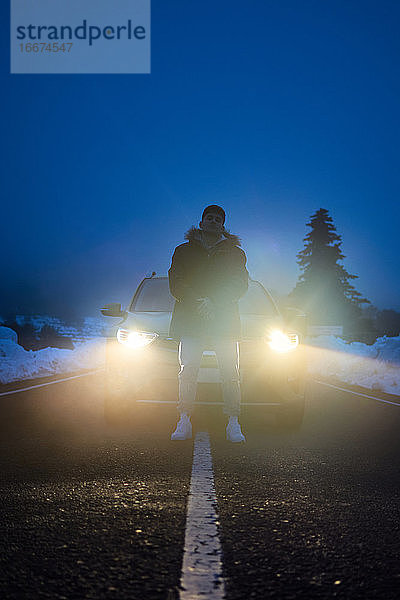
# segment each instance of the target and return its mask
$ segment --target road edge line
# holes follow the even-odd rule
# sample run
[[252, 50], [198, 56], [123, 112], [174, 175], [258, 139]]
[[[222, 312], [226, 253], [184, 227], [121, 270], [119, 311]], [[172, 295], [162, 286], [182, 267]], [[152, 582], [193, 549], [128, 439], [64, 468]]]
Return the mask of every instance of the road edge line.
[[344, 388], [318, 380], [313, 378], [312, 381], [313, 381], [321, 385], [324, 385], [341, 391], [349, 393], [366, 398], [375, 400], [379, 402], [385, 403], [400, 407], [400, 402], [394, 402], [387, 400], [382, 399], [375, 396], [373, 396], [354, 391], [347, 388]]
[[103, 368], [77, 375], [64, 378], [47, 382], [40, 384], [36, 384], [25, 388], [21, 388], [0, 393], [0, 397], [9, 395], [14, 394], [25, 391], [29, 391], [29, 390], [55, 384], [82, 377], [92, 375], [104, 370]]

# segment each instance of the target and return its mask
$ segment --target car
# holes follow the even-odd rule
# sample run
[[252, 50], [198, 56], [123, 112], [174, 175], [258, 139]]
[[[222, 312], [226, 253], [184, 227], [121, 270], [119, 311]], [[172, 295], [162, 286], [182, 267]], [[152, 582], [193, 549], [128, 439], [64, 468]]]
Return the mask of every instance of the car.
[[[129, 413], [133, 415], [139, 404], [162, 404], [176, 405], [178, 397], [179, 342], [169, 337], [169, 328], [175, 301], [169, 290], [168, 276], [157, 276], [154, 271], [151, 276], [146, 276], [139, 284], [127, 309], [123, 310], [120, 303], [107, 304], [101, 310], [102, 315], [121, 319], [106, 329], [105, 399], [104, 404], [106, 421], [110, 424], [124, 423]], [[296, 430], [302, 425], [305, 405], [306, 375], [305, 353], [302, 342], [306, 331], [306, 316], [297, 309], [291, 308], [281, 311], [268, 290], [259, 282], [249, 277], [248, 291], [239, 301], [242, 335], [238, 342], [242, 409], [273, 412], [279, 429]], [[211, 346], [204, 350], [198, 376], [196, 404], [222, 404], [221, 384], [216, 354]]]

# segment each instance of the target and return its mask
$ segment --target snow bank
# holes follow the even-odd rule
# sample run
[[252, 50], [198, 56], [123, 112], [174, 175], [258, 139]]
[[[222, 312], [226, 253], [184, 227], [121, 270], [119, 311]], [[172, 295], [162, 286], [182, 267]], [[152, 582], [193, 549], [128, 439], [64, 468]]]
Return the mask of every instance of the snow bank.
[[0, 326], [0, 343], [2, 342], [6, 342], [17, 343], [18, 338], [17, 333], [13, 330], [7, 327], [4, 327]]
[[105, 358], [105, 343], [103, 339], [93, 339], [75, 344], [75, 350], [52, 348], [46, 348], [38, 351], [26, 350], [17, 344], [15, 332], [9, 328], [0, 326], [0, 382], [4, 383], [61, 373], [77, 371], [84, 369], [95, 369], [103, 366]]
[[346, 383], [365, 387], [374, 390], [378, 390], [393, 394], [400, 395], [400, 336], [392, 338], [383, 337], [378, 339], [372, 346], [357, 342], [348, 343], [342, 339], [334, 336], [319, 336], [307, 338], [306, 343], [308, 347], [308, 370], [313, 377], [334, 377]]
[[[308, 366], [310, 374], [315, 377], [333, 377], [349, 384], [359, 385], [374, 390], [380, 390], [390, 393], [400, 395], [400, 337], [391, 338], [381, 337], [371, 346], [357, 342], [349, 343], [335, 336], [307, 337]], [[4, 383], [54, 374], [71, 372], [83, 369], [95, 369], [103, 366], [105, 359], [105, 338], [91, 338], [75, 344], [75, 350], [51, 348], [34, 351], [27, 351], [17, 344], [17, 338], [15, 332], [5, 326], [0, 326], [0, 382]], [[101, 331], [97, 321], [85, 323], [92, 336], [95, 331]]]

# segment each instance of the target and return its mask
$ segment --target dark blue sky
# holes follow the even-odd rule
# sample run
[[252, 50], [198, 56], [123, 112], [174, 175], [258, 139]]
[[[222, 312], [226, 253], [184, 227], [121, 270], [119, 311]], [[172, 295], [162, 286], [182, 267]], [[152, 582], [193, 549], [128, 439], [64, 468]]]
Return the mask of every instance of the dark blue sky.
[[1, 312], [12, 308], [57, 314], [74, 305], [79, 313], [92, 314], [106, 301], [127, 302], [140, 279], [151, 269], [166, 275], [174, 247], [183, 241], [184, 232], [199, 221], [203, 208], [212, 202], [223, 205], [227, 213], [226, 228], [242, 237], [250, 275], [281, 294], [291, 291], [299, 274], [295, 254], [302, 248], [309, 216], [321, 207], [328, 209], [342, 238], [346, 270], [359, 276], [354, 286], [379, 308], [400, 308], [399, 248], [399, 162], [400, 38], [398, 34], [400, 4], [395, 1], [274, 0], [185, 2], [152, 0], [152, 73], [148, 75], [9, 75], [9, 12], [2, 2], [1, 75], [2, 102], [1, 123], [3, 150], [1, 164], [2, 197], [1, 256], [3, 285]]

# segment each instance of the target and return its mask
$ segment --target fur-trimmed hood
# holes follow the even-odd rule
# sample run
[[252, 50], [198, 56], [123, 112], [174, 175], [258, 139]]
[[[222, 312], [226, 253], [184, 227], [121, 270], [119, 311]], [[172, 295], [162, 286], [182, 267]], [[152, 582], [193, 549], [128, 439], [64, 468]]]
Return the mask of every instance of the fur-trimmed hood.
[[[202, 243], [202, 235], [201, 237], [202, 230], [193, 226], [185, 233], [184, 238], [190, 242], [197, 241]], [[228, 241], [234, 246], [241, 246], [241, 239], [236, 235], [231, 233], [223, 227], [222, 233], [223, 237], [221, 241]]]

